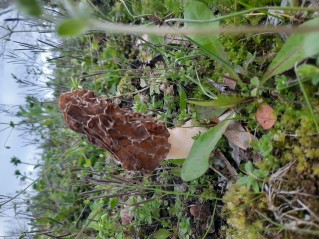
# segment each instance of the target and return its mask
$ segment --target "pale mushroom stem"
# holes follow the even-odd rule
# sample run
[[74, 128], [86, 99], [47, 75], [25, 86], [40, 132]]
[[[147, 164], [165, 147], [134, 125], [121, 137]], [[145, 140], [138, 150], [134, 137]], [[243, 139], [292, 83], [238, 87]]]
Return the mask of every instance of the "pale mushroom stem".
[[193, 145], [194, 141], [193, 137], [197, 135], [201, 132], [205, 132], [209, 129], [201, 127], [195, 127], [191, 126], [191, 121], [189, 121], [181, 127], [174, 128], [172, 129], [168, 129], [170, 134], [168, 141], [171, 145], [171, 147], [165, 159], [167, 160], [172, 159], [180, 159], [187, 158]]
[[[192, 122], [193, 121], [189, 120], [181, 127], [174, 128], [172, 129], [168, 129], [170, 135], [168, 139], [168, 143], [172, 146], [171, 147], [165, 159], [165, 160], [174, 159], [180, 159], [187, 158], [191, 150], [194, 141], [193, 137], [199, 134], [200, 132], [204, 133], [204, 132], [208, 131], [208, 128], [200, 127], [196, 127], [192, 126]], [[225, 120], [233, 111], [227, 111], [218, 118], [220, 122], [221, 121]]]

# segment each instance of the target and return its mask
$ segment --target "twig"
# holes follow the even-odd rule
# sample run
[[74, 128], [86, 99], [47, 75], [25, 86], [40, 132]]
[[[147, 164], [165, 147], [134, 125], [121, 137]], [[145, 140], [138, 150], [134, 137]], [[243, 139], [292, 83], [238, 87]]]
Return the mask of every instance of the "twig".
[[211, 169], [221, 177], [228, 181], [229, 181], [229, 179], [216, 169], [212, 166], [210, 166], [210, 170]]
[[86, 223], [82, 228], [75, 238], [76, 239], [80, 239], [82, 235], [86, 229], [95, 218], [98, 214], [100, 211], [101, 210], [97, 210], [93, 215], [92, 218], [89, 218]]
[[228, 170], [234, 179], [237, 179], [235, 180], [239, 179], [239, 176], [235, 168], [231, 165], [227, 159], [221, 151], [217, 151], [220, 157], [225, 164]]

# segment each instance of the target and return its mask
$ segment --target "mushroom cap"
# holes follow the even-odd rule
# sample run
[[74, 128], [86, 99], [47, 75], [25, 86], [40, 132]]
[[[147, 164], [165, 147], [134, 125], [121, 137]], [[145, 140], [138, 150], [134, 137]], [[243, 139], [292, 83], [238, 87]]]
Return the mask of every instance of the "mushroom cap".
[[110, 100], [97, 97], [94, 93], [88, 90], [78, 90], [70, 92], [64, 93], [60, 95], [59, 104], [60, 108], [63, 112], [65, 124], [71, 129], [78, 133], [85, 134], [89, 141], [93, 144], [101, 148], [108, 150], [115, 158], [119, 160], [123, 168], [130, 170], [146, 172], [152, 172], [165, 158], [170, 149], [170, 145], [168, 142], [169, 133], [164, 123], [151, 116], [134, 112], [126, 108], [121, 108]]

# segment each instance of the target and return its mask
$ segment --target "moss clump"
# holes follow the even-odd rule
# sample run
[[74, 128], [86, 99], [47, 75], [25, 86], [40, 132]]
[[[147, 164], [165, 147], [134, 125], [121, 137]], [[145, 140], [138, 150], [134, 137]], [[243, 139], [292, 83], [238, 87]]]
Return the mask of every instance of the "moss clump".
[[129, 93], [136, 91], [136, 89], [132, 84], [132, 82], [130, 78], [124, 77], [120, 80], [120, 81], [117, 87], [119, 92], [122, 94]]
[[[248, 74], [252, 76], [257, 76], [263, 73], [256, 70], [261, 70], [271, 62], [271, 56], [279, 50], [283, 44], [283, 40], [279, 37], [273, 36], [274, 37], [259, 35], [239, 35], [237, 36], [223, 36], [219, 39], [222, 43], [227, 54], [229, 61], [234, 65], [241, 66], [245, 69], [245, 74]], [[265, 52], [269, 53], [265, 56]]]
[[226, 219], [228, 226], [225, 232], [226, 238], [247, 239], [257, 239], [262, 237], [260, 232], [262, 231], [263, 225], [261, 220], [256, 212], [256, 206], [264, 205], [263, 201], [260, 197], [257, 204], [253, 202], [256, 196], [252, 193], [249, 190], [246, 186], [244, 186], [237, 184], [230, 184], [228, 190], [225, 194], [223, 198], [223, 202], [225, 203], [225, 207], [223, 209], [223, 213]]
[[[300, 195], [296, 194], [294, 200], [301, 200], [313, 212], [319, 213], [319, 200], [315, 198], [319, 193], [319, 169], [318, 165], [319, 153], [319, 136], [316, 132], [315, 126], [312, 118], [305, 112], [300, 119], [300, 125], [297, 129], [294, 139], [288, 143], [293, 143], [292, 151], [286, 150], [281, 158], [282, 163], [287, 163], [289, 160], [294, 162], [289, 171], [285, 177], [286, 183], [281, 186], [282, 190], [293, 191], [300, 191]], [[302, 218], [307, 214], [303, 213], [300, 213], [295, 217]], [[302, 195], [302, 192], [308, 195], [306, 196]]]
[[[317, 195], [319, 195], [319, 136], [314, 122], [318, 116], [316, 115], [311, 115], [307, 107], [303, 107], [299, 104], [287, 103], [283, 104], [277, 103], [274, 107], [278, 115], [278, 120], [272, 130], [266, 132], [260, 131], [263, 133], [257, 142], [253, 143], [254, 152], [260, 156], [261, 160], [255, 164], [259, 169], [268, 171], [270, 175], [269, 179], [264, 188], [267, 189], [266, 194], [261, 194], [257, 200], [252, 193], [246, 187], [235, 184], [231, 185], [223, 198], [225, 205], [224, 213], [229, 227], [225, 232], [228, 238], [263, 238], [267, 232], [267, 238], [274, 235], [278, 238], [315, 238], [312, 237], [319, 225], [317, 218], [319, 214], [319, 201]], [[271, 221], [276, 223], [278, 230], [262, 232], [262, 228], [274, 226]], [[315, 113], [318, 112], [318, 101], [312, 98], [310, 101]], [[303, 96], [300, 91], [295, 91], [295, 101]], [[270, 219], [262, 221], [261, 214]], [[254, 121], [249, 118], [250, 123]]]
[[227, 54], [228, 59], [235, 65], [242, 65], [243, 63], [246, 59], [249, 52], [245, 44], [242, 44], [241, 41], [242, 37], [240, 36], [224, 36], [220, 39], [224, 47]]

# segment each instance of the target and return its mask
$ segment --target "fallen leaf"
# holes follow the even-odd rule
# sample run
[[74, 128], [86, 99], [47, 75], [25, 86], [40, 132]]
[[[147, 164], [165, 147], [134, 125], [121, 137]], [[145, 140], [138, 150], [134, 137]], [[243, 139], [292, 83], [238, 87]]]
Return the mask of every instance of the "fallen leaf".
[[262, 127], [263, 129], [267, 130], [273, 127], [277, 119], [277, 116], [275, 112], [272, 107], [267, 104], [263, 104], [259, 106], [256, 113], [256, 118], [258, 122]]
[[203, 220], [205, 220], [211, 215], [211, 211], [209, 206], [204, 204], [202, 205], [193, 205], [190, 207], [190, 211], [191, 215], [192, 215], [196, 218]]
[[224, 77], [224, 84], [228, 86], [230, 88], [228, 89], [235, 90], [236, 88], [236, 84], [238, 83], [234, 80]]
[[237, 146], [230, 142], [229, 141], [229, 145], [232, 150], [231, 153], [231, 155], [238, 167], [240, 164], [242, 159], [240, 153], [240, 148]]
[[246, 131], [240, 123], [236, 122], [230, 124], [226, 130], [224, 134], [228, 141], [242, 149], [246, 150], [249, 146], [249, 142], [253, 139], [253, 135]]
[[122, 209], [121, 208], [120, 215], [122, 225], [130, 225], [132, 222], [134, 215], [130, 210], [129, 207], [126, 207]]

